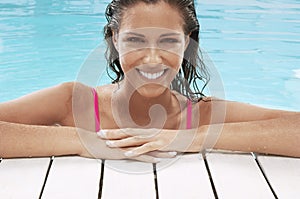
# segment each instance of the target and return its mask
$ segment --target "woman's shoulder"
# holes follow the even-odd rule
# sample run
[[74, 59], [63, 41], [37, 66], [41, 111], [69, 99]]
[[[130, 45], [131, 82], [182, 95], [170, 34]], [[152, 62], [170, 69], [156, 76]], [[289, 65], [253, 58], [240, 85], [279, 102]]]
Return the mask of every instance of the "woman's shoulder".
[[117, 85], [115, 84], [105, 84], [107, 85], [96, 86], [95, 88], [98, 93], [105, 93], [110, 92], [110, 93], [117, 88]]
[[211, 96], [205, 96], [201, 98], [197, 103], [200, 107], [200, 108], [204, 109], [205, 107], [205, 109], [212, 108], [210, 107], [214, 104], [222, 104], [226, 103], [226, 100], [219, 98]]
[[295, 114], [295, 112], [293, 112], [277, 109], [273, 109], [261, 106], [248, 103], [228, 100], [221, 99], [213, 97], [207, 97], [199, 101], [200, 110], [203, 112], [213, 114], [219, 115], [223, 113], [225, 123], [226, 122], [244, 122], [258, 120], [263, 120], [275, 118], [280, 117], [284, 115], [288, 115]]
[[214, 96], [206, 96], [202, 97], [199, 101], [200, 102], [225, 102], [227, 101], [221, 98], [218, 98]]
[[110, 99], [110, 98], [112, 94], [112, 92], [116, 90], [118, 85], [116, 84], [105, 84], [107, 85], [103, 85], [95, 87], [95, 89], [97, 93], [100, 100], [109, 99]]
[[69, 94], [71, 99], [74, 99], [71, 101], [78, 103], [84, 103], [93, 102], [94, 100], [93, 93], [93, 89], [95, 89], [97, 93], [97, 95], [102, 97], [103, 98], [105, 96], [110, 96], [109, 93], [111, 93], [111, 92], [115, 86], [115, 85], [110, 84], [101, 86], [95, 86], [95, 87], [85, 84], [81, 82], [77, 82], [73, 81], [75, 82], [66, 82], [61, 84], [61, 88], [62, 86], [66, 92], [67, 91]]
[[68, 90], [73, 92], [73, 94], [76, 93], [93, 93], [91, 92], [94, 88], [95, 89], [97, 93], [103, 93], [110, 92], [117, 86], [113, 84], [102, 85], [100, 86], [95, 86], [95, 87], [85, 84], [81, 82], [77, 82], [75, 81], [73, 82], [67, 82], [61, 83], [61, 86]]

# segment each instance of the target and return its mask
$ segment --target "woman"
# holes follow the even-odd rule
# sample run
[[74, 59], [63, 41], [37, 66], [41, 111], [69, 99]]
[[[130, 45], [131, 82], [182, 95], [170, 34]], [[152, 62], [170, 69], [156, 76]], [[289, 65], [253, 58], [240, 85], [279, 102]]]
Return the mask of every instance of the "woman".
[[199, 25], [192, 0], [114, 0], [108, 6], [106, 14], [108, 22], [104, 29], [105, 37], [108, 45], [107, 58], [109, 66], [116, 75], [113, 84], [101, 86], [94, 89], [79, 83], [66, 83], [31, 94], [15, 100], [0, 104], [0, 157], [6, 158], [13, 157], [75, 155], [105, 159], [133, 159], [150, 162], [157, 162], [159, 157], [172, 157], [178, 152], [198, 152], [206, 148], [210, 148], [264, 153], [300, 157], [300, 148], [298, 144], [300, 140], [300, 113], [294, 112], [268, 109], [236, 102], [232, 102], [205, 97], [197, 86], [197, 80], [208, 80], [207, 71], [198, 53], [199, 31]]

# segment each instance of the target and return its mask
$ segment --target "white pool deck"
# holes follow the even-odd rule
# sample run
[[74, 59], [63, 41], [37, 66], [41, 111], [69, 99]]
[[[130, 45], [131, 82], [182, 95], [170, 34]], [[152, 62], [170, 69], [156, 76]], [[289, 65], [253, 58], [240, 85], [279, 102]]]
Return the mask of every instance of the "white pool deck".
[[[34, 158], [18, 159], [1, 159], [0, 166], [0, 199], [33, 199], [37, 198], [54, 199], [95, 199], [99, 198], [108, 199], [117, 199], [121, 198], [130, 199], [191, 199], [196, 198], [207, 199], [211, 198], [238, 199], [267, 199], [272, 198], [293, 199], [300, 198], [300, 158], [294, 158], [248, 154], [215, 152], [206, 153], [206, 161], [201, 154], [185, 154], [174, 163], [164, 168], [160, 167], [163, 163], [156, 165], [130, 161], [105, 161], [103, 165], [101, 161], [73, 156], [65, 157]], [[128, 173], [128, 167], [132, 171], [149, 171], [138, 174]]]

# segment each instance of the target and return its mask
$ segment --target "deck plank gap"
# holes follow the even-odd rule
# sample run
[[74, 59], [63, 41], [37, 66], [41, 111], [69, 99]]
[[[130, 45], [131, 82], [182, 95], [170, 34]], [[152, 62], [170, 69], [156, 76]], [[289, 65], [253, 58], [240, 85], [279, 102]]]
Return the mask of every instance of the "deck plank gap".
[[104, 178], [104, 172], [105, 164], [105, 160], [102, 160], [101, 167], [101, 174], [99, 184], [99, 186], [98, 199], [101, 199], [102, 195], [103, 182]]
[[217, 191], [215, 187], [214, 183], [210, 170], [208, 162], [206, 158], [206, 153], [204, 150], [202, 153], [202, 157], [204, 161], [205, 165], [209, 178], [212, 190], [213, 190], [213, 192], [215, 199], [218, 199], [218, 196]]
[[49, 174], [51, 169], [54, 158], [54, 157], [53, 155], [50, 159], [49, 166], [48, 166], [46, 174], [42, 188], [39, 196], [39, 199], [41, 199], [46, 185]]
[[278, 199], [278, 197], [269, 180], [267, 177], [267, 176], [262, 166], [257, 157], [256, 153], [252, 152], [251, 153], [252, 155], [255, 160], [256, 163], [261, 172], [269, 187], [271, 191], [275, 198], [276, 199]]
[[156, 163], [153, 163], [153, 169], [154, 181], [155, 185], [156, 199], [159, 199], [158, 182], [157, 176]]

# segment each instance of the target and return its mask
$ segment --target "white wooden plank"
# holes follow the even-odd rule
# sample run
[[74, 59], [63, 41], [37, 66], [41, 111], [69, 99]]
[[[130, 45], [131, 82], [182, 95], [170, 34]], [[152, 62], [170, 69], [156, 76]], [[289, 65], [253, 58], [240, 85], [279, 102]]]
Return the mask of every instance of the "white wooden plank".
[[156, 197], [153, 169], [152, 164], [148, 163], [137, 162], [133, 161], [107, 160], [105, 163], [104, 175], [102, 193], [102, 199], [128, 198], [137, 199], [141, 198], [146, 199], [155, 199]]
[[251, 199], [256, 198], [261, 198], [265, 199], [272, 198], [274, 199], [272, 192], [262, 174], [259, 168], [251, 154], [230, 154], [212, 153], [208, 153], [207, 158], [212, 177], [215, 185], [218, 196], [223, 199], [242, 198], [244, 199], [247, 198]]
[[70, 198], [74, 199], [91, 198], [98, 198], [99, 185], [101, 173], [101, 161], [99, 160], [85, 158], [79, 157], [73, 156], [75, 157], [55, 157], [53, 161], [42, 197], [44, 199], [63, 199]]
[[211, 187], [208, 174], [203, 160], [201, 154], [182, 155], [176, 162], [171, 161], [167, 164], [163, 162], [157, 164], [157, 170], [158, 188], [159, 198], [163, 199], [167, 199], [172, 198], [172, 199], [193, 198], [204, 198], [209, 199], [214, 197], [213, 191]]
[[299, 185], [300, 187], [300, 159], [298, 158], [279, 157], [273, 156], [258, 156], [258, 159], [270, 183], [278, 198], [299, 198], [300, 192]]
[[7, 198], [13, 199], [26, 198], [38, 198], [42, 189], [42, 188], [50, 161], [50, 158], [29, 158], [23, 159], [3, 159], [0, 165], [0, 198], [6, 199]]

